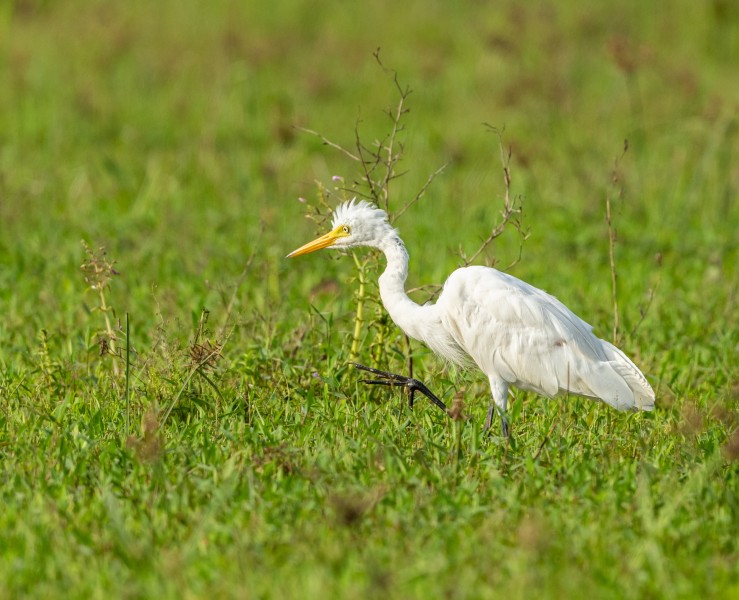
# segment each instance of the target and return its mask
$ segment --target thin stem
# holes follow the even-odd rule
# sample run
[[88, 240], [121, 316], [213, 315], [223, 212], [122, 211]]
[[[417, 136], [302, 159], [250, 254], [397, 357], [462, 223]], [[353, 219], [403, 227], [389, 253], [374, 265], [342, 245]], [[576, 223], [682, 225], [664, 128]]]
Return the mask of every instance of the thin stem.
[[404, 206], [392, 216], [391, 222], [393, 222], [401, 216], [410, 208], [423, 197], [426, 191], [436, 177], [442, 173], [449, 163], [447, 162], [432, 173], [413, 199]]
[[404, 334], [404, 337], [406, 345], [408, 360], [408, 376], [413, 379], [413, 358], [410, 337], [406, 334]]
[[395, 114], [390, 113], [393, 125], [386, 148], [386, 159], [385, 163], [386, 167], [384, 180], [382, 181], [381, 188], [383, 193], [384, 207], [385, 211], [389, 213], [389, 189], [390, 181], [394, 178], [395, 166], [402, 154], [402, 146], [400, 152], [396, 155], [394, 151], [394, 147], [397, 135], [401, 127], [400, 125], [402, 116], [405, 111], [404, 104], [408, 91], [403, 91], [398, 84], [396, 74], [395, 79], [396, 85], [400, 91], [400, 99], [397, 106]]
[[355, 361], [358, 357], [359, 346], [363, 319], [363, 312], [365, 293], [365, 282], [364, 265], [359, 260], [356, 253], [352, 253], [353, 258], [358, 270], [359, 284], [357, 295], [357, 305], [355, 317], [354, 330], [350, 354], [350, 360]]
[[[464, 259], [463, 266], [469, 266], [481, 255], [496, 238], [503, 234], [509, 223], [518, 231], [520, 240], [519, 257], [520, 257], [522, 245], [528, 234], [522, 230], [521, 216], [522, 212], [520, 204], [512, 201], [510, 196], [511, 178], [510, 167], [511, 149], [504, 149], [501, 130], [486, 124], [486, 127], [498, 137], [505, 189], [504, 202], [504, 209], [500, 212], [501, 220], [491, 231], [488, 237], [483, 241], [478, 249], [468, 258], [464, 256], [460, 249], [460, 253]], [[507, 268], [511, 268], [519, 260], [515, 260]]]
[[354, 161], [361, 162], [360, 157], [356, 156], [339, 144], [330, 140], [316, 131], [303, 127], [298, 127], [299, 130], [309, 134], [317, 137], [326, 145], [337, 150], [345, 155]]
[[[106, 333], [108, 337], [108, 347], [111, 354], [115, 355], [116, 353], [115, 336], [108, 313], [109, 309], [106, 303], [104, 291], [104, 286], [99, 286], [100, 305], [100, 309], [103, 313], [106, 326]], [[115, 375], [117, 376], [119, 371], [117, 362], [113, 362], [113, 370]]]
[[129, 437], [130, 427], [130, 339], [129, 314], [126, 313], [126, 362], [125, 385], [126, 409], [126, 437]]
[[616, 239], [612, 221], [610, 194], [606, 196], [606, 219], [608, 231], [609, 247], [609, 255], [612, 289], [612, 298], [614, 314], [613, 331], [613, 340], [615, 344], [618, 340], [619, 318], [617, 296], [617, 274], [615, 264], [615, 245]]
[[[619, 317], [617, 297], [617, 274], [615, 262], [615, 255], [616, 233], [612, 219], [611, 192], [606, 194], [606, 221], [608, 233], [609, 247], [609, 259], [611, 275], [612, 291], [612, 299], [614, 312], [613, 335], [613, 343], [618, 344], [619, 321]], [[629, 145], [628, 140], [624, 140], [624, 145], [622, 154], [615, 159], [611, 177], [612, 186], [618, 189], [618, 193], [619, 197], [623, 197], [623, 187], [620, 183], [618, 169], [620, 161], [625, 155], [628, 150]]]
[[387, 331], [387, 324], [380, 318], [376, 318], [375, 322], [377, 323], [377, 332], [374, 343], [371, 349], [372, 358], [374, 367], [379, 367], [383, 353], [385, 349], [385, 339]]
[[379, 66], [387, 73], [392, 73], [394, 83], [399, 95], [399, 100], [394, 113], [388, 109], [388, 115], [392, 121], [392, 128], [387, 140], [387, 144], [381, 144], [376, 155], [379, 161], [383, 148], [387, 156], [383, 162], [385, 167], [385, 175], [380, 184], [385, 212], [389, 213], [389, 189], [390, 181], [395, 178], [395, 166], [403, 156], [403, 145], [399, 143], [399, 148], [396, 154], [395, 146], [398, 133], [403, 130], [402, 117], [407, 111], [404, 104], [411, 93], [410, 88], [401, 86], [396, 71], [386, 68], [380, 57], [380, 47], [372, 54]]

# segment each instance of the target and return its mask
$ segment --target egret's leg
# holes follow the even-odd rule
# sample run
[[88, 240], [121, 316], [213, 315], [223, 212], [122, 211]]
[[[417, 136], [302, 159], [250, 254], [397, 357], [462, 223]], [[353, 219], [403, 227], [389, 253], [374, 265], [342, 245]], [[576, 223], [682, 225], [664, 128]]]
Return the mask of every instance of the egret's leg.
[[503, 437], [508, 438], [509, 438], [510, 434], [509, 429], [509, 424], [508, 419], [506, 415], [501, 414], [501, 433]]
[[484, 430], [487, 431], [491, 428], [492, 422], [494, 416], [495, 410], [495, 404], [491, 401], [487, 414], [487, 416], [485, 421]]
[[386, 385], [392, 387], [404, 387], [410, 393], [409, 404], [412, 409], [414, 394], [417, 391], [423, 394], [434, 404], [446, 412], [446, 405], [435, 395], [420, 381], [416, 379], [384, 371], [369, 367], [356, 363], [351, 363], [358, 369], [369, 372], [378, 377], [378, 379], [368, 380], [360, 380], [364, 383], [372, 385]]
[[485, 429], [489, 430], [492, 424], [493, 417], [496, 407], [500, 415], [501, 421], [501, 432], [504, 437], [509, 437], [509, 425], [507, 417], [507, 407], [509, 384], [502, 379], [490, 377], [490, 382], [493, 401], [489, 408], [485, 424]]

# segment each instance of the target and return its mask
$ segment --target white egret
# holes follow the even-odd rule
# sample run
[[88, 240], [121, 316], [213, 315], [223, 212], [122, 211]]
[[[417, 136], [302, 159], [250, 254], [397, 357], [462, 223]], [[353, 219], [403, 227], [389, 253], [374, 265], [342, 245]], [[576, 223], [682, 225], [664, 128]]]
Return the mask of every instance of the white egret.
[[[506, 413], [509, 387], [514, 386], [550, 397], [567, 392], [601, 400], [619, 410], [650, 410], [654, 408], [655, 395], [644, 375], [623, 352], [610, 343], [595, 336], [591, 327], [554, 297], [510, 275], [489, 267], [471, 266], [455, 270], [446, 281], [436, 304], [418, 305], [407, 296], [404, 287], [408, 271], [408, 253], [397, 231], [389, 224], [386, 212], [364, 201], [353, 200], [340, 205], [334, 212], [331, 231], [291, 252], [288, 258], [327, 248], [345, 249], [361, 246], [377, 248], [384, 253], [388, 264], [379, 281], [381, 299], [392, 320], [410, 337], [423, 342], [434, 352], [452, 363], [464, 366], [474, 362], [488, 377], [493, 395], [484, 427], [490, 428], [496, 405], [500, 413], [502, 433], [508, 435]], [[368, 382], [407, 387], [410, 391], [419, 390], [443, 409], [445, 405], [417, 380], [360, 366], [382, 378]]]

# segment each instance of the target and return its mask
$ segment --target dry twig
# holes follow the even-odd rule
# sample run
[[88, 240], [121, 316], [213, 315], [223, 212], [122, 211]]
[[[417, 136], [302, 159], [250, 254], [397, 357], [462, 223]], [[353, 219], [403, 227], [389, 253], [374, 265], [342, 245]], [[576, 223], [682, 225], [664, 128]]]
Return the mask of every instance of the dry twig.
[[501, 219], [492, 229], [488, 236], [471, 256], [467, 257], [460, 247], [460, 255], [463, 259], [463, 266], [469, 266], [484, 252], [495, 239], [502, 235], [508, 226], [512, 225], [519, 234], [519, 255], [506, 269], [511, 269], [520, 259], [523, 243], [529, 235], [522, 228], [522, 207], [519, 199], [511, 200], [510, 190], [511, 186], [511, 174], [510, 170], [511, 148], [505, 149], [502, 140], [502, 131], [488, 124], [484, 125], [498, 137], [505, 189], [503, 209], [500, 213]]

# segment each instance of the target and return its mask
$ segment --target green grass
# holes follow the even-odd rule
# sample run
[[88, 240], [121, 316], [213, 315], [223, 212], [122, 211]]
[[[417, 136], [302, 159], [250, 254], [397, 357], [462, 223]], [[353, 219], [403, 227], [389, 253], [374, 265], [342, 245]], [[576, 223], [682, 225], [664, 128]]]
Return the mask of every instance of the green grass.
[[[731, 598], [739, 595], [739, 263], [739, 79], [739, 14], [731, 2], [541, 3], [376, 2], [359, 5], [288, 2], [119, 2], [15, 0], [0, 10], [0, 597], [506, 598]], [[403, 133], [406, 174], [392, 184], [391, 205], [398, 209], [442, 163], [452, 161], [419, 203], [396, 222], [411, 252], [410, 286], [440, 282], [459, 262], [458, 248], [472, 254], [497, 218], [504, 190], [497, 141], [481, 123], [504, 127], [504, 142], [512, 147], [512, 193], [522, 198], [529, 237], [513, 274], [552, 292], [609, 338], [613, 321], [604, 199], [613, 197], [622, 342], [658, 391], [655, 413], [622, 415], [582, 398], [548, 400], [519, 392], [513, 404], [512, 445], [482, 431], [489, 390], [479, 373], [450, 373], [420, 345], [413, 345], [415, 372], [448, 401], [462, 391], [470, 420], [453, 421], [424, 401], [411, 411], [399, 394], [364, 388], [348, 365], [357, 285], [354, 261], [325, 254], [288, 262], [282, 257], [317, 232], [298, 196], [315, 203], [317, 181], [330, 188], [332, 174], [357, 179], [357, 165], [292, 126], [309, 127], [351, 148], [356, 122], [365, 141], [382, 138], [390, 123], [382, 111], [398, 101], [391, 79], [371, 57], [378, 45], [384, 62], [413, 90]], [[406, 344], [395, 327], [383, 328], [372, 271], [360, 362], [379, 350], [383, 366], [405, 370]], [[99, 352], [108, 333], [98, 294], [79, 267], [88, 259], [81, 239], [95, 251], [103, 245], [117, 272], [103, 290], [116, 351], [131, 351], [128, 399], [125, 361]], [[505, 266], [518, 255], [518, 240], [510, 230], [487, 252]], [[614, 186], [610, 176], [626, 137], [630, 143]], [[379, 349], [371, 350], [379, 330], [387, 332]]]

